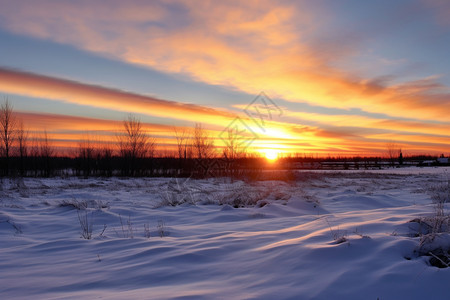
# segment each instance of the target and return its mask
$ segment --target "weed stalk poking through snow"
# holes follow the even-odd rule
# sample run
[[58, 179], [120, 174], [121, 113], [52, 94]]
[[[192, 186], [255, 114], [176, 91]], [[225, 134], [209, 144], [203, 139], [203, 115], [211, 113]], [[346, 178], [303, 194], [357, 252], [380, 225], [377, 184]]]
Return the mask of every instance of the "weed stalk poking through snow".
[[157, 231], [158, 233], [161, 238], [168, 235], [168, 233], [165, 226], [165, 222], [163, 220], [159, 220], [157, 226]]
[[328, 220], [329, 219], [325, 219], [327, 223], [331, 233], [335, 242], [335, 244], [339, 244], [343, 243], [347, 241], [347, 233], [339, 230], [339, 226], [337, 230], [333, 230]]
[[150, 238], [151, 234], [150, 233], [149, 223], [145, 223], [144, 226], [144, 235], [146, 238]]
[[448, 183], [442, 184], [430, 187], [429, 190], [434, 207], [434, 215], [430, 217], [423, 217], [411, 221], [419, 224], [419, 231], [417, 234], [420, 238], [419, 246], [417, 251], [419, 256], [431, 256], [429, 263], [433, 266], [441, 268], [448, 268], [450, 263], [450, 247], [448, 242], [450, 231], [450, 215], [446, 214], [444, 210], [446, 202], [450, 202], [450, 187]]
[[77, 210], [78, 219], [80, 224], [81, 230], [81, 234], [82, 238], [86, 239], [90, 239], [92, 238], [93, 224], [92, 213], [90, 219], [87, 212], [81, 213], [80, 210]]
[[[129, 238], [133, 239], [134, 237], [134, 231], [131, 220], [131, 216], [130, 215], [128, 219], [126, 225], [125, 225], [121, 216], [119, 214], [120, 225], [121, 223], [122, 238]], [[116, 230], [117, 235], [120, 237], [120, 235], [119, 235]]]

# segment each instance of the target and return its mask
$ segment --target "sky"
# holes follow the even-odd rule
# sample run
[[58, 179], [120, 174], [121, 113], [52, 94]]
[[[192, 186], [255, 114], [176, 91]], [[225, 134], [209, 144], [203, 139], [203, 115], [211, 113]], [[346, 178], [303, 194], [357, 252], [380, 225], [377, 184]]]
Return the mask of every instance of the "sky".
[[448, 56], [450, 45], [450, 2], [443, 0], [349, 1], [341, 0], [295, 1], [86, 1], [52, 0], [16, 1], [0, 0], [0, 100], [8, 100], [28, 130], [37, 135], [45, 130], [55, 146], [64, 149], [75, 147], [84, 138], [114, 143], [116, 133], [123, 129], [122, 122], [130, 113], [143, 121], [145, 130], [156, 139], [159, 151], [171, 151], [175, 144], [174, 132], [190, 131], [198, 122], [214, 137], [218, 153], [226, 143], [226, 132], [231, 129], [240, 135], [241, 145], [251, 152], [294, 153], [323, 156], [386, 155], [388, 145], [395, 144], [406, 155], [429, 154], [450, 154], [450, 60]]

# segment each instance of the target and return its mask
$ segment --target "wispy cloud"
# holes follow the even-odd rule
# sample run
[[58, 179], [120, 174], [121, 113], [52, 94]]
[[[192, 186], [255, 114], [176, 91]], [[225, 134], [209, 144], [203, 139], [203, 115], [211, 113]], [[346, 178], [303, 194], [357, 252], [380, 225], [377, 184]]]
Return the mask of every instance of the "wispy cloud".
[[[409, 117], [424, 120], [437, 120], [446, 121], [450, 112], [448, 88], [433, 77], [401, 84], [394, 84], [387, 81], [380, 82], [375, 78], [365, 78], [349, 70], [335, 67], [334, 63], [356, 51], [354, 47], [348, 46], [362, 37], [344, 33], [332, 39], [314, 39], [314, 34], [319, 31], [316, 20], [324, 10], [308, 1], [274, 3], [270, 1], [204, 1], [200, 3], [189, 1], [159, 2], [113, 1], [106, 5], [101, 1], [89, 1], [83, 4], [66, 1], [41, 1], [39, 6], [25, 4], [28, 2], [2, 2], [2, 25], [12, 31], [45, 39], [49, 39], [133, 63], [147, 66], [167, 72], [188, 74], [193, 78], [207, 83], [226, 85], [255, 95], [261, 90], [289, 101], [309, 102], [327, 107], [348, 108], [359, 108], [368, 112], [383, 113], [398, 117], [408, 112]], [[331, 42], [333, 51], [328, 50]]]
[[[383, 134], [378, 130], [371, 130], [369, 125], [377, 120], [367, 118], [367, 128], [360, 128], [341, 126], [329, 126], [325, 129], [320, 127], [298, 125], [293, 123], [267, 122], [267, 129], [265, 133], [258, 132], [259, 138], [251, 144], [249, 150], [256, 151], [267, 148], [275, 148], [285, 152], [297, 151], [309, 153], [311, 152], [323, 155], [355, 155], [359, 153], [382, 155], [386, 145], [386, 141], [394, 140], [403, 147], [405, 152], [416, 153], [434, 151], [446, 151], [450, 138], [444, 131], [433, 134], [425, 134], [420, 131], [414, 132], [411, 128], [417, 126], [421, 128], [420, 124], [405, 123], [410, 132], [396, 132], [392, 130], [385, 130]], [[47, 131], [54, 145], [60, 148], [70, 149], [78, 147], [78, 141], [88, 138], [93, 142], [116, 142], [116, 137], [123, 129], [123, 121], [108, 120], [55, 114], [23, 112], [19, 111], [16, 116], [24, 121], [26, 127], [32, 130], [32, 135], [37, 136], [40, 132]], [[174, 136], [174, 127], [158, 124], [143, 123], [143, 129], [152, 136], [157, 138], [157, 143], [160, 150], [174, 150], [176, 144]], [[224, 146], [219, 137], [221, 130], [208, 130], [209, 134], [215, 138], [215, 145], [219, 147]], [[192, 135], [192, 127], [183, 128], [177, 127], [178, 132], [185, 130]], [[388, 124], [389, 128], [401, 127], [402, 122]], [[346, 116], [338, 116], [333, 120], [337, 121], [340, 117], [343, 121]], [[431, 125], [430, 129], [432, 133], [434, 125]], [[420, 139], [421, 143], [413, 142]], [[346, 120], [350, 122], [350, 116]], [[217, 149], [219, 154], [221, 149]]]
[[[66, 149], [70, 149], [77, 148], [80, 141], [89, 140], [94, 147], [100, 146], [104, 143], [110, 144], [114, 148], [117, 143], [117, 136], [124, 132], [123, 121], [99, 119], [57, 114], [16, 111], [14, 116], [23, 121], [25, 128], [29, 133], [29, 139], [39, 138], [44, 131], [48, 133], [48, 137], [55, 147]], [[151, 137], [157, 138], [157, 143], [160, 150], [174, 150], [176, 144], [174, 136], [175, 127], [179, 132], [185, 131], [190, 131], [191, 127], [176, 127], [167, 125], [148, 123], [142, 123], [142, 130]]]
[[[339, 62], [352, 60], [358, 54], [360, 42], [371, 37], [381, 26], [386, 32], [393, 23], [380, 24], [369, 32], [331, 30], [331, 35], [322, 26], [334, 13], [314, 1], [282, 1], [275, 3], [271, 1], [128, 1], [110, 0], [107, 6], [103, 1], [40, 1], [38, 6], [31, 1], [1, 1], [0, 26], [13, 32], [66, 44], [105, 56], [165, 72], [188, 75], [193, 79], [214, 85], [222, 85], [256, 95], [262, 90], [274, 97], [293, 102], [307, 103], [326, 108], [357, 109], [363, 113], [377, 113], [386, 117], [380, 118], [351, 114], [332, 115], [297, 111], [285, 111], [289, 121], [270, 123], [272, 134], [261, 135], [261, 139], [282, 138], [284, 143], [316, 151], [338, 150], [344, 152], [381, 150], [386, 139], [394, 139], [405, 145], [414, 145], [418, 152], [434, 145], [436, 151], [443, 151], [448, 142], [450, 106], [450, 90], [439, 75], [417, 76], [415, 80], [401, 80], [388, 73], [369, 76]], [[212, 124], [219, 131], [231, 121], [234, 115], [223, 110], [159, 99], [126, 91], [7, 69], [0, 69], [0, 90], [5, 92], [127, 112], [137, 112], [153, 116]], [[449, 6], [443, 0], [421, 0], [425, 5], [432, 8], [444, 27]], [[389, 67], [414, 63], [403, 57], [385, 57], [374, 55], [378, 64]], [[422, 149], [412, 138], [423, 141]]]
[[[18, 118], [24, 121], [26, 126], [31, 129], [40, 131], [45, 130], [55, 133], [58, 132], [71, 132], [79, 134], [93, 133], [100, 134], [111, 134], [120, 133], [123, 129], [123, 121], [110, 120], [57, 114], [43, 113], [36, 113], [19, 111], [15, 113]], [[143, 129], [147, 132], [155, 134], [161, 133], [166, 135], [168, 131], [173, 131], [173, 126], [157, 124], [143, 123]]]
[[187, 120], [195, 122], [201, 120], [206, 123], [213, 124], [223, 124], [230, 121], [234, 116], [233, 114], [211, 108], [191, 104], [187, 104], [171, 101], [158, 99], [154, 97], [137, 94], [120, 90], [68, 80], [60, 79], [42, 75], [0, 68], [0, 91], [8, 93], [54, 100], [68, 102], [76, 104], [115, 110], [126, 112], [136, 112], [148, 115], [176, 119]]
[[[443, 144], [450, 142], [448, 133], [450, 128], [449, 123], [431, 123], [352, 115], [332, 115], [284, 110], [285, 120], [267, 121], [265, 130], [261, 131], [251, 120], [243, 118], [244, 122], [259, 136], [258, 141], [251, 145], [254, 150], [270, 146], [289, 151], [300, 148], [304, 151], [326, 154], [333, 149], [343, 154], [355, 154], [359, 148], [372, 153], [383, 151], [386, 140], [395, 140], [404, 145], [415, 145], [415, 149], [422, 149], [412, 142], [412, 138], [419, 139], [425, 144], [435, 146], [434, 151], [445, 151]], [[218, 135], [235, 116], [230, 113], [196, 105], [179, 103], [136, 94], [123, 91], [40, 75], [0, 68], [0, 90], [4, 92], [69, 102], [82, 105], [113, 109], [126, 112], [133, 111], [154, 116], [162, 116], [168, 118], [208, 123], [216, 129], [210, 131], [211, 135], [217, 138], [216, 145], [222, 145]], [[94, 130], [97, 137], [114, 141], [114, 134], [122, 129], [122, 121], [87, 118], [76, 116], [19, 112], [19, 116], [33, 130], [46, 130], [52, 133], [52, 138], [66, 147], [72, 141], [72, 148], [77, 140], [83, 139], [83, 135]], [[172, 126], [157, 124], [145, 124], [145, 129], [153, 135], [164, 141], [164, 145], [170, 148], [174, 145]]]

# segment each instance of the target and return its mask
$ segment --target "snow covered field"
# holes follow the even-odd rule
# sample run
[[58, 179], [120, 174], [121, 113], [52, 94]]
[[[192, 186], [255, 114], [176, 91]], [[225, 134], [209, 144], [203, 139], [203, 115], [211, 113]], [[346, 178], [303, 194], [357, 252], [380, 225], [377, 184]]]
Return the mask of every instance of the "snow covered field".
[[[410, 168], [363, 172], [301, 172], [295, 182], [269, 181], [246, 183], [224, 179], [192, 180], [157, 178], [128, 179], [114, 178], [84, 179], [73, 178], [3, 179], [0, 191], [0, 299], [267, 299], [450, 299], [450, 268], [438, 268], [428, 264], [430, 257], [416, 255], [421, 240], [419, 223], [408, 221], [435, 214], [435, 207], [431, 199], [434, 187], [448, 185], [450, 168]], [[433, 243], [450, 244], [447, 233], [437, 235]], [[81, 224], [88, 226], [83, 234]]]

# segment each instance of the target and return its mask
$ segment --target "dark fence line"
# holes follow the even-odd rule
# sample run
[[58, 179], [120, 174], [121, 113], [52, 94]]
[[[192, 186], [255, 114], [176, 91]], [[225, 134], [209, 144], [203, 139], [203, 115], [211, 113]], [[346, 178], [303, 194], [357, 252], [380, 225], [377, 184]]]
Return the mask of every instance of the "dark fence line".
[[48, 157], [36, 156], [19, 158], [21, 157], [0, 158], [0, 176], [4, 177], [8, 176], [37, 177], [70, 176], [87, 177], [108, 177], [112, 176], [135, 177], [187, 177], [202, 178], [218, 176], [240, 177], [243, 173], [250, 174], [262, 169], [265, 160], [261, 158], [254, 158], [236, 159], [232, 160], [217, 158], [204, 159], [163, 157], [151, 158], [120, 157], [116, 156], [95, 158], [91, 157], [81, 158], [57, 157]]
[[295, 157], [281, 158], [276, 162], [269, 163], [265, 158], [255, 157], [250, 157], [234, 159], [218, 158], [200, 159], [190, 158], [159, 157], [145, 158], [110, 156], [86, 157], [80, 157], [74, 158], [64, 157], [28, 156], [20, 157], [0, 158], [0, 176], [44, 177], [61, 176], [98, 177], [120, 176], [127, 177], [184, 177], [205, 178], [210, 177], [257, 178], [262, 176], [262, 171], [279, 170], [351, 170], [378, 169], [394, 167], [431, 166], [444, 166], [450, 164], [444, 164], [432, 159], [425, 160], [413, 159], [405, 159], [401, 164], [397, 161], [382, 159], [336, 159], [304, 158]]

